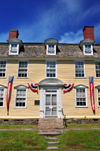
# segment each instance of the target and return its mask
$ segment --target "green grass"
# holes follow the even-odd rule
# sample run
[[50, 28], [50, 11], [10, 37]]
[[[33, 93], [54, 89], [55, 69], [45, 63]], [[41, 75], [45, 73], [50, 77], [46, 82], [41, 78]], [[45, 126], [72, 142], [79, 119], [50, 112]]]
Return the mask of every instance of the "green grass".
[[[46, 150], [47, 146], [53, 146], [51, 145], [47, 145], [47, 141], [45, 136], [42, 136], [38, 135], [38, 131], [0, 131], [0, 151], [8, 150], [11, 151], [19, 151], [17, 150], [26, 151], [38, 150], [41, 151]], [[100, 130], [65, 130], [63, 134], [55, 137], [58, 137], [59, 143], [58, 148], [59, 146], [59, 150], [68, 151], [88, 151], [99, 151], [100, 149]]]
[[60, 135], [59, 138], [60, 139], [59, 142], [60, 143], [59, 148], [61, 150], [74, 151], [72, 150], [77, 151], [81, 151], [79, 150], [84, 151], [82, 150], [86, 151], [84, 150], [93, 151], [98, 151], [96, 150], [100, 151], [100, 130], [72, 130], [68, 131], [64, 131], [64, 134]]
[[47, 146], [45, 137], [44, 136], [40, 136], [38, 135], [38, 131], [0, 131], [0, 151], [4, 151], [5, 149], [5, 151], [10, 150], [8, 151], [12, 150], [16, 151], [21, 150], [45, 150]]
[[12, 129], [15, 128], [13, 129], [18, 128], [36, 128], [38, 126], [36, 125], [0, 125], [0, 129]]
[[[94, 127], [95, 129], [95, 127], [100, 128], [100, 123], [90, 123], [86, 124], [66, 124], [68, 125], [64, 128], [90, 128]], [[37, 125], [0, 125], [0, 129], [7, 129], [20, 128], [37, 128]]]
[[69, 128], [92, 128], [92, 127], [96, 128], [100, 128], [100, 123], [89, 123], [87, 124], [68, 124], [64, 127]]

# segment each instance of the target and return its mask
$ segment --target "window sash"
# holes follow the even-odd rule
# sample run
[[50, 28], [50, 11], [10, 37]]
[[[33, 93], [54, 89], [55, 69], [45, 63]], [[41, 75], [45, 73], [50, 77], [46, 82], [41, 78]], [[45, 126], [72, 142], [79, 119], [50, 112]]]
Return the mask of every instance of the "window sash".
[[18, 73], [18, 77], [27, 77], [28, 67], [28, 61], [19, 61]]
[[95, 67], [96, 77], [100, 77], [100, 62], [95, 62]]
[[86, 91], [85, 88], [77, 88], [76, 91], [76, 106], [79, 107], [86, 107], [87, 105], [86, 95]]
[[16, 92], [15, 105], [15, 107], [23, 107], [21, 108], [26, 107], [26, 89], [17, 89]]
[[3, 107], [4, 105], [4, 89], [0, 89], [0, 107]]
[[56, 55], [56, 44], [47, 44], [46, 53], [48, 55]]
[[75, 77], [85, 77], [85, 73], [84, 69], [85, 71], [84, 66], [84, 62], [82, 61], [78, 62], [80, 61], [76, 62], [78, 61], [75, 61]]
[[46, 64], [46, 77], [56, 77], [56, 61], [47, 61]]
[[97, 93], [98, 97], [97, 95], [98, 101], [98, 105], [100, 108], [100, 89], [97, 89]]
[[6, 61], [0, 61], [0, 77], [5, 77], [6, 75]]
[[85, 45], [85, 52], [89, 52], [88, 53], [90, 52], [91, 54], [91, 45]]

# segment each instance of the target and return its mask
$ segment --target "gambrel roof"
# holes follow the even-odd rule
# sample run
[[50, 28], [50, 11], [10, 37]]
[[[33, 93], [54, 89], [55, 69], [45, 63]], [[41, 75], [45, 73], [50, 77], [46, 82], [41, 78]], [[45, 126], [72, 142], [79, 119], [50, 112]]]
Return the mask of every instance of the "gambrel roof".
[[20, 48], [19, 53], [16, 57], [16, 55], [9, 55], [9, 44], [7, 43], [0, 43], [0, 57], [15, 58], [100, 58], [100, 45], [98, 44], [94, 44], [93, 49], [94, 53], [93, 51], [93, 56], [89, 55], [90, 56], [84, 56], [82, 49], [80, 48], [80, 44], [72, 44], [58, 43], [57, 50], [57, 54], [52, 56], [53, 55], [46, 55], [46, 52], [45, 43], [22, 43], [22, 46]]

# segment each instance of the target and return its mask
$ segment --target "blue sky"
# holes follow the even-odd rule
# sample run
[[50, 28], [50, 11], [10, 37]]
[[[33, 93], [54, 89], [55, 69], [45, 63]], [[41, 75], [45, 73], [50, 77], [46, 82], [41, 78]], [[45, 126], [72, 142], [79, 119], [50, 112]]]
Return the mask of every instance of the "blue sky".
[[45, 39], [50, 38], [54, 38], [63, 43], [79, 43], [82, 39], [83, 41], [83, 30], [84, 26], [95, 26], [94, 29], [96, 43], [100, 43], [100, 0], [1, 0], [0, 3], [0, 42], [5, 42], [8, 38], [9, 33], [9, 29], [18, 29], [19, 33], [19, 39], [22, 39], [23, 42], [44, 42]]

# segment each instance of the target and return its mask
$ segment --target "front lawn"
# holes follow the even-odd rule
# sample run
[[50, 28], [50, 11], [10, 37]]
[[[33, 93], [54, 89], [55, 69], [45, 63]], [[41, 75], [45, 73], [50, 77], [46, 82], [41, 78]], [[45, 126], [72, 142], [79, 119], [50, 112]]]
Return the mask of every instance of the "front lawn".
[[[0, 151], [5, 151], [9, 150], [19, 151], [17, 150], [25, 151], [40, 150], [38, 151], [47, 150], [47, 141], [45, 137], [46, 136], [42, 136], [38, 135], [38, 131], [0, 131]], [[59, 143], [58, 148], [59, 146], [59, 150], [61, 150], [66, 151], [64, 150], [71, 151], [86, 151], [84, 150], [91, 151], [95, 151], [100, 150], [100, 130], [65, 130], [63, 134], [55, 137], [58, 137]], [[51, 146], [53, 145], [48, 145]]]
[[86, 150], [91, 151], [97, 151], [97, 150], [99, 151], [100, 149], [100, 130], [69, 130], [71, 131], [67, 130], [69, 131], [64, 131], [64, 134], [60, 135], [59, 138], [60, 139], [59, 144], [60, 142], [59, 148], [60, 150], [75, 151], [81, 151], [79, 150], [84, 151]]
[[21, 150], [45, 150], [47, 146], [46, 142], [46, 138], [44, 136], [40, 136], [38, 135], [38, 131], [0, 131], [0, 151], [5, 151], [10, 150], [8, 151], [12, 150], [16, 151]]
[[37, 128], [37, 125], [0, 125], [0, 129], [10, 129], [23, 128]]

